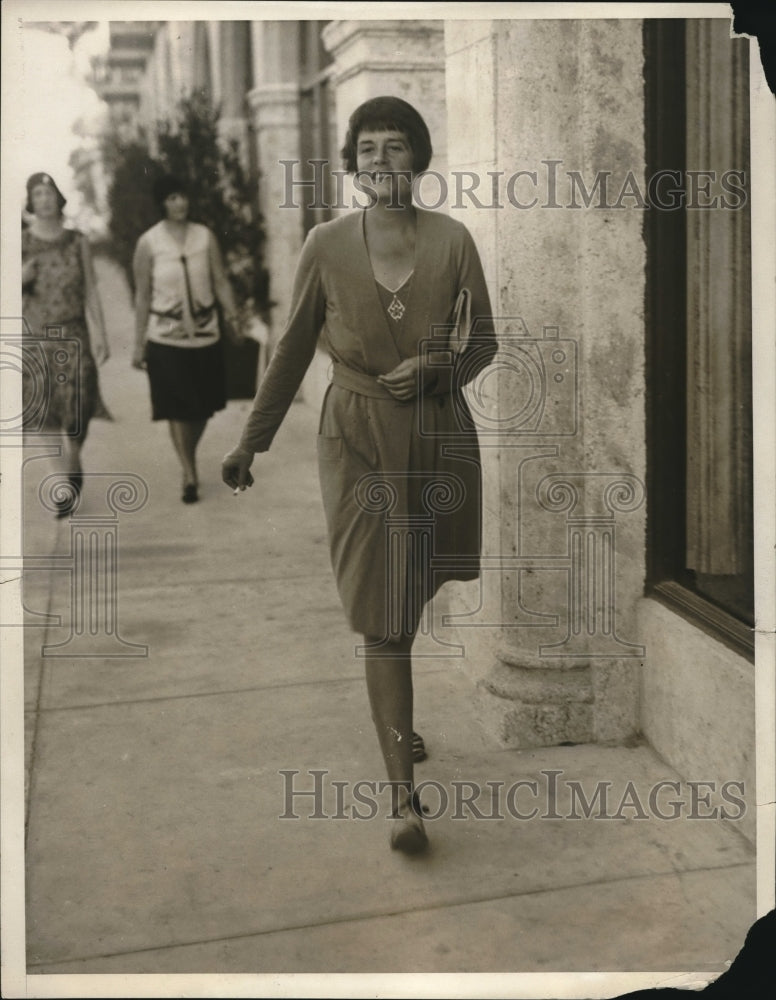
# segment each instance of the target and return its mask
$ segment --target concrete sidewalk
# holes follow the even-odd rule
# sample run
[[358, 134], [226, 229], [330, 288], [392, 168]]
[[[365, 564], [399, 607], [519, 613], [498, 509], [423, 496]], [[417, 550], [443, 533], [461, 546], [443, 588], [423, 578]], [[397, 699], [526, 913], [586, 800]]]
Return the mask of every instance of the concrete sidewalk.
[[[472, 685], [458, 660], [420, 659], [416, 671], [416, 727], [426, 738], [430, 757], [417, 771], [418, 781], [436, 782], [423, 798], [440, 817], [427, 823], [433, 850], [414, 860], [389, 851], [386, 796], [371, 821], [335, 817], [369, 810], [354, 799], [354, 782], [383, 777], [362, 674], [331, 576], [315, 463], [316, 414], [303, 403], [294, 404], [269, 454], [256, 459], [254, 489], [236, 498], [219, 481], [220, 458], [238, 436], [250, 404], [234, 403], [211, 421], [200, 449], [201, 503], [180, 503], [180, 474], [165, 424], [151, 424], [146, 376], [130, 368], [132, 325], [127, 289], [112, 266], [98, 260], [102, 295], [109, 317], [113, 356], [102, 371], [103, 393], [116, 422], [95, 422], [83, 454], [88, 476], [83, 506], [71, 520], [56, 521], [40, 504], [37, 490], [48, 469], [32, 449], [25, 467], [25, 555], [40, 554], [41, 566], [26, 573], [26, 709], [29, 785], [27, 833], [28, 973], [149, 973], [698, 971], [711, 980], [735, 957], [754, 918], [754, 853], [733, 822], [639, 819], [626, 808], [617, 819], [569, 818], [571, 781], [590, 798], [598, 781], [610, 781], [615, 808], [630, 781], [644, 804], [659, 781], [680, 780], [648, 747], [576, 746], [517, 752], [498, 747], [472, 714]], [[72, 633], [72, 607], [85, 598], [72, 585], [72, 540], [76, 530], [118, 537], [115, 602], [119, 637], [87, 634], [81, 655], [41, 655], [42, 646], [64, 643]], [[503, 819], [474, 819], [466, 809], [440, 808], [440, 789], [452, 794], [456, 781], [478, 784], [501, 809], [478, 808]], [[320, 770], [326, 818], [311, 819], [311, 797], [291, 800], [298, 819], [283, 818], [289, 788], [312, 789]], [[121, 512], [105, 518], [107, 486], [128, 476], [141, 493], [135, 502], [126, 489]], [[524, 780], [510, 810], [500, 794]], [[34, 624], [44, 612], [60, 617], [61, 623]]]

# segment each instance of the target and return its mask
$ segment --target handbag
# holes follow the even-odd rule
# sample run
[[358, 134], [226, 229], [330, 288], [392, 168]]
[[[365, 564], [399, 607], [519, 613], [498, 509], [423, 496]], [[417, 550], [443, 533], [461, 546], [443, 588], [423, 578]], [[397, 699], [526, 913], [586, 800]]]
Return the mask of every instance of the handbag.
[[471, 328], [471, 291], [465, 287], [460, 290], [453, 312], [453, 324], [448, 342], [448, 346], [452, 353], [454, 362], [463, 352], [469, 340]]
[[456, 374], [458, 362], [468, 343], [471, 329], [471, 291], [465, 287], [460, 290], [454, 306], [450, 324], [436, 328], [442, 332], [448, 330], [447, 341], [444, 347], [440, 344], [427, 341], [422, 344], [423, 365], [434, 371], [432, 380], [425, 384], [425, 389], [441, 394], [451, 392], [456, 382]]

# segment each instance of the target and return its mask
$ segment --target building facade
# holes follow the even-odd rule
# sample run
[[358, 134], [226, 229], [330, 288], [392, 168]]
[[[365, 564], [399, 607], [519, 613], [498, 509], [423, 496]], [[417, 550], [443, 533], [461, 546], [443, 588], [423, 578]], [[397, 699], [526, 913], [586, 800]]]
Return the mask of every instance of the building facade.
[[[221, 105], [224, 131], [240, 140], [256, 178], [266, 228], [275, 339], [282, 331], [297, 256], [309, 227], [347, 208], [349, 187], [320, 164], [337, 162], [349, 114], [361, 101], [379, 94], [399, 95], [419, 107], [429, 125], [435, 150], [430, 173], [418, 190], [420, 203], [464, 220], [480, 249], [497, 320], [500, 355], [473, 389], [472, 402], [480, 430], [485, 485], [483, 570], [480, 581], [443, 590], [427, 639], [471, 674], [474, 710], [508, 747], [645, 740], [683, 776], [743, 781], [753, 804], [754, 736], [751, 335], [749, 226], [748, 39], [730, 39], [728, 19], [665, 22], [633, 20], [288, 21], [157, 23], [137, 111], [151, 122], [188, 89], [205, 86]], [[325, 387], [327, 362], [322, 355], [308, 373], [304, 397], [316, 407]], [[753, 837], [754, 808], [744, 826]]]

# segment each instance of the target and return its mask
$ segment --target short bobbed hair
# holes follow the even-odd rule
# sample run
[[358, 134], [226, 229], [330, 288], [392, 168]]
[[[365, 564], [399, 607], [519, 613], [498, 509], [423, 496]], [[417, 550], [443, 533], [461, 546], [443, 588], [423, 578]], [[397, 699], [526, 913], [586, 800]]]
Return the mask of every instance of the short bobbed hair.
[[379, 96], [364, 102], [350, 116], [347, 134], [341, 153], [345, 169], [349, 173], [357, 173], [357, 144], [360, 133], [366, 131], [397, 131], [405, 134], [413, 154], [413, 173], [420, 173], [428, 169], [433, 151], [428, 127], [420, 114], [412, 105], [398, 97], [388, 96]]
[[44, 172], [38, 172], [31, 175], [26, 182], [27, 199], [26, 204], [26, 211], [30, 214], [34, 214], [32, 202], [32, 193], [35, 187], [42, 185], [49, 187], [55, 192], [60, 213], [61, 214], [66, 203], [66, 199], [50, 175]]
[[189, 198], [188, 187], [185, 181], [179, 177], [169, 174], [164, 174], [155, 180], [153, 186], [153, 198], [158, 207], [160, 212], [164, 213], [164, 204], [168, 197], [174, 194], [181, 194]]

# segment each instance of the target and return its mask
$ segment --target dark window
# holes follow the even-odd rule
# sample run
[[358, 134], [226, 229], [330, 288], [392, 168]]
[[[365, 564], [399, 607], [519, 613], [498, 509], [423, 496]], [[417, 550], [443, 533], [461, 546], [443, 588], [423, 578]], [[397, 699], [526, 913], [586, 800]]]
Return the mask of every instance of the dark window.
[[647, 272], [648, 492], [648, 593], [668, 603], [744, 654], [753, 656], [752, 384], [751, 379], [751, 275], [749, 203], [748, 39], [731, 39], [727, 19], [645, 21], [647, 175], [651, 182], [651, 206], [646, 214]]

